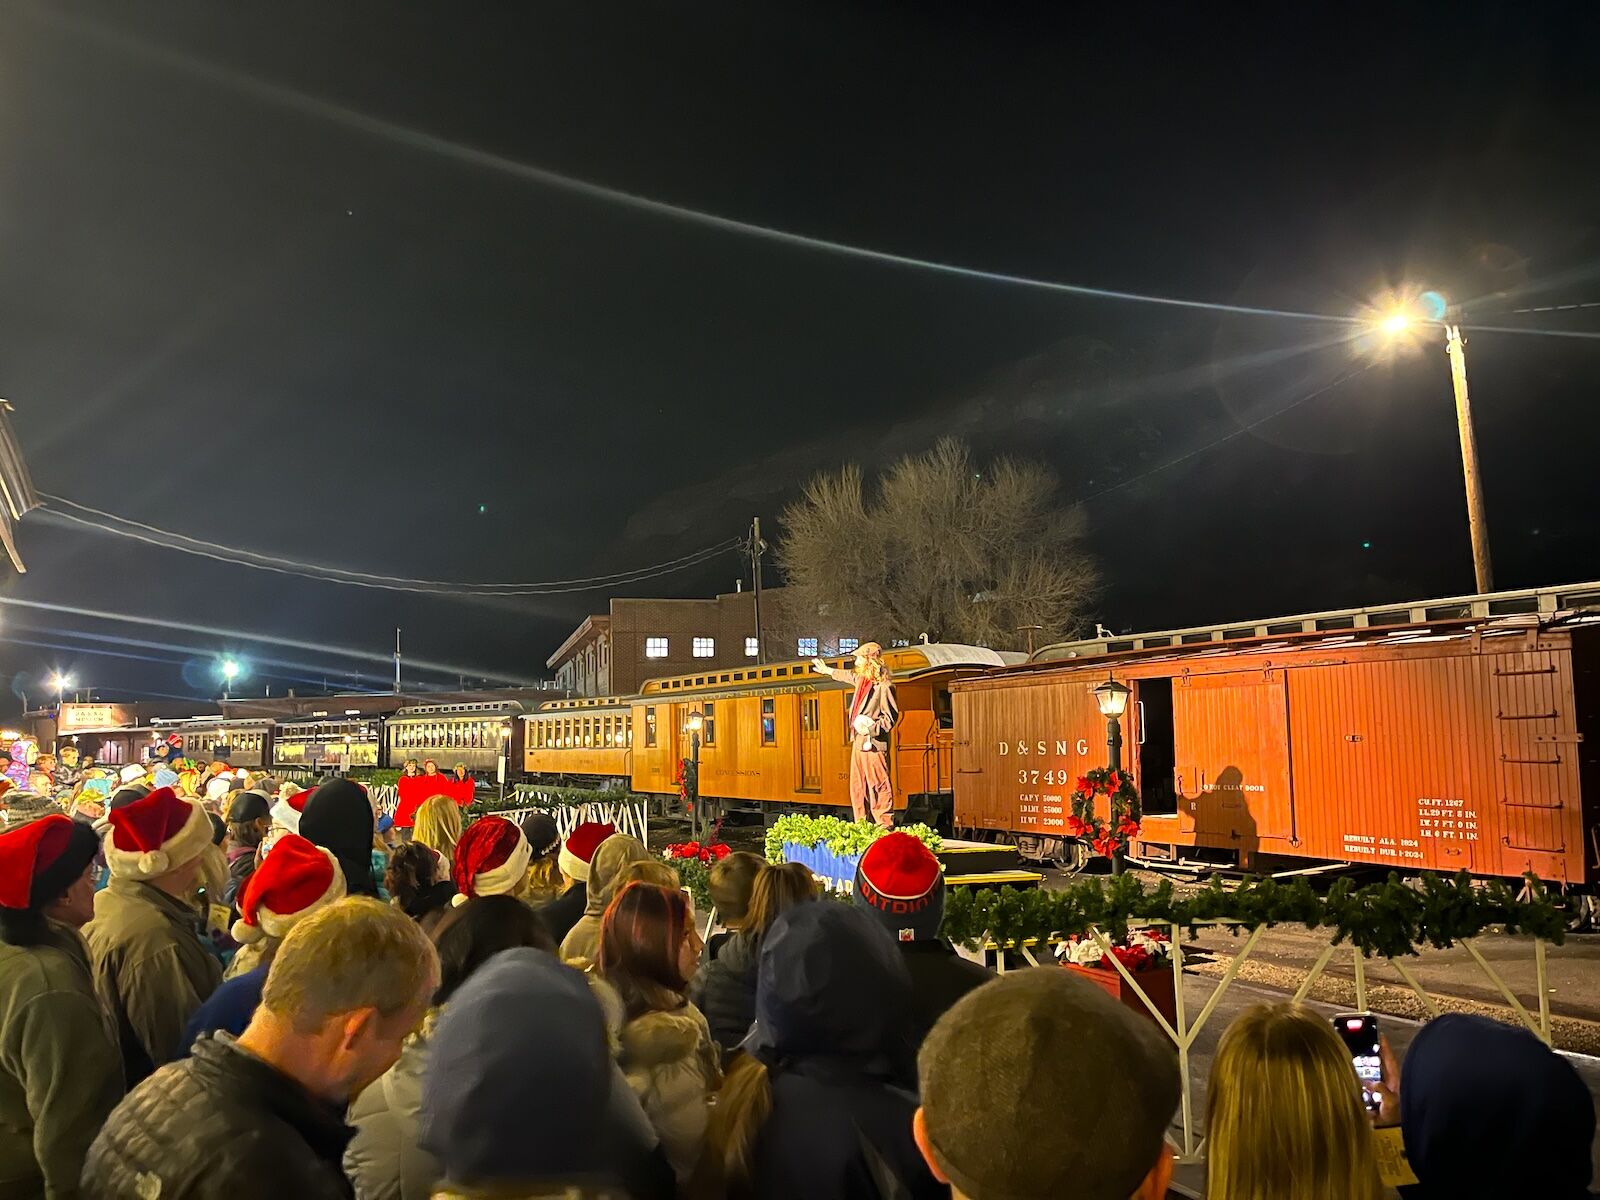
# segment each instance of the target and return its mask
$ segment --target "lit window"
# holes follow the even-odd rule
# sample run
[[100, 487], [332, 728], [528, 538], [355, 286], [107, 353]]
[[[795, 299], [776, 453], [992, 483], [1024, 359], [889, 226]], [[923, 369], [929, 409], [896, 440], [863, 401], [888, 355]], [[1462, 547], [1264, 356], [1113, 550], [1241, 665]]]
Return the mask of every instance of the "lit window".
[[715, 745], [715, 706], [713, 702], [706, 702], [703, 707], [703, 744], [708, 747]]
[[754, 637], [747, 637], [745, 640], [745, 656], [751, 658], [756, 658], [759, 654], [759, 646], [758, 639]]
[[711, 637], [701, 637], [697, 636], [692, 639], [692, 653], [695, 658], [709, 658], [715, 655], [715, 640]]
[[647, 637], [645, 641], [645, 658], [650, 659], [663, 659], [667, 657], [669, 652], [669, 643], [667, 637]]
[[810, 657], [816, 657], [818, 653], [818, 641], [815, 637], [798, 639], [798, 655], [803, 658]]
[[855, 638], [846, 638], [840, 637], [838, 644], [838, 650], [840, 654], [846, 654], [855, 652], [860, 644], [859, 639]]
[[775, 698], [761, 698], [761, 711], [760, 720], [762, 745], [766, 746], [775, 745]]

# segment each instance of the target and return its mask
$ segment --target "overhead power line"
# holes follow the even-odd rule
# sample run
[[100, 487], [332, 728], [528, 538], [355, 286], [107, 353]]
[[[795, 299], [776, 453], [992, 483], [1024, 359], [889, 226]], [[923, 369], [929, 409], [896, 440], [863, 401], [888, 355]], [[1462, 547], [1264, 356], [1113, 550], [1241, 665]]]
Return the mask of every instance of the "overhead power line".
[[466, 582], [375, 574], [243, 550], [168, 530], [43, 492], [48, 515], [80, 526], [170, 550], [250, 568], [331, 583], [393, 591], [460, 596], [541, 596], [589, 591], [640, 582], [693, 567], [742, 545], [739, 538], [731, 538], [670, 560], [627, 571], [562, 580], [536, 581]]
[[[1363, 325], [1368, 319], [1359, 315], [1321, 313], [1245, 305], [1099, 287], [990, 270], [903, 254], [787, 230], [662, 200], [587, 180], [412, 128], [230, 68], [224, 68], [82, 18], [66, 16], [58, 9], [35, 9], [32, 16], [255, 100], [440, 158], [575, 195], [737, 235], [852, 258], [968, 279], [1080, 297], [1258, 317]], [[1466, 325], [1460, 327], [1473, 331], [1600, 339], [1600, 333]]]

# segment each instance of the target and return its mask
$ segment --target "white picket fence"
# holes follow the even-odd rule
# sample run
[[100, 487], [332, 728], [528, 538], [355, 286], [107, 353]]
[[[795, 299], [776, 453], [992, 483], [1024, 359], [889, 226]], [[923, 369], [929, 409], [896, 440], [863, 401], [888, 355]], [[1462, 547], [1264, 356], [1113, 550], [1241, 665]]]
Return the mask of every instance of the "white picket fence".
[[[559, 798], [536, 788], [523, 787], [518, 790], [520, 795], [538, 795], [555, 801], [554, 805], [533, 805], [499, 811], [495, 814], [517, 823], [536, 812], [545, 812], [555, 820], [561, 838], [565, 839], [578, 824], [593, 821], [613, 824], [618, 832], [627, 833], [648, 846], [648, 803], [643, 801], [587, 802], [578, 804], [564, 803]], [[395, 785], [378, 785], [368, 789], [379, 814], [392, 816], [398, 804], [398, 792]]]

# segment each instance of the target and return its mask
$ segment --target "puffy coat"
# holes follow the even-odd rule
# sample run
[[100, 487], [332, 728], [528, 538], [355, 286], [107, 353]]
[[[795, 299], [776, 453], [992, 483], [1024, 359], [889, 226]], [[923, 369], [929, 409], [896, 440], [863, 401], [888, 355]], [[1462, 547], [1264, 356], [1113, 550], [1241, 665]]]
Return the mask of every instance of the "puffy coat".
[[889, 1196], [933, 1200], [950, 1193], [932, 1177], [911, 1136], [911, 1121], [916, 1108], [915, 1071], [908, 1030], [911, 1011], [910, 980], [890, 934], [868, 914], [846, 905], [823, 902], [800, 905], [781, 914], [762, 940], [758, 979], [757, 1020], [750, 1042], [754, 1054], [767, 1065], [771, 1082], [772, 1109], [756, 1140], [752, 1172], [753, 1194], [765, 1200], [789, 1200], [825, 1196], [838, 1200], [877, 1200]]
[[968, 992], [995, 978], [995, 974], [981, 964], [963, 958], [944, 940], [924, 940], [897, 943], [901, 957], [907, 968], [912, 984], [913, 1043], [918, 1047], [940, 1017]]
[[228, 879], [223, 895], [225, 902], [236, 909], [237, 898], [245, 883], [257, 867], [258, 846], [233, 846], [227, 851]]
[[716, 954], [702, 966], [691, 983], [689, 998], [705, 1014], [714, 1042], [727, 1054], [736, 1048], [749, 1031], [755, 1012], [759, 941], [746, 931], [737, 931], [725, 940]]
[[709, 1098], [721, 1085], [720, 1057], [703, 1014], [687, 1002], [681, 1009], [664, 1012], [648, 1012], [626, 1023], [621, 1032], [620, 1064], [628, 1082], [644, 1109], [679, 1180], [686, 1181], [694, 1169], [704, 1138], [708, 1117]]
[[126, 1083], [130, 1088], [182, 1052], [187, 1025], [194, 1012], [222, 983], [222, 966], [198, 936], [198, 914], [192, 907], [145, 882], [114, 878], [95, 898], [95, 917], [84, 929], [90, 950], [97, 996], [119, 1040]]
[[122, 1094], [122, 1063], [95, 996], [86, 947], [75, 931], [52, 923], [47, 941], [29, 947], [0, 943], [0, 1195], [9, 1200], [67, 1200], [78, 1195], [78, 1182], [89, 1145]]
[[90, 1149], [83, 1177], [83, 1191], [89, 1200], [349, 1200], [351, 1191], [340, 1164], [350, 1133], [340, 1109], [317, 1100], [298, 1083], [235, 1045], [225, 1034], [199, 1041], [190, 1058], [162, 1067], [118, 1105]]

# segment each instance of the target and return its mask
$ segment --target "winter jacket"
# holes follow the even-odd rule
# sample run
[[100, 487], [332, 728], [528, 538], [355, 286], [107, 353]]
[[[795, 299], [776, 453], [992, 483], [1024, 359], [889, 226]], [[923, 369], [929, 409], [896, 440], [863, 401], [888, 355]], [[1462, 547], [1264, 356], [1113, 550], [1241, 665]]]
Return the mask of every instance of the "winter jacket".
[[221, 985], [222, 965], [200, 940], [197, 914], [191, 906], [142, 881], [115, 879], [95, 899], [95, 918], [84, 928], [92, 958], [95, 987], [100, 1003], [116, 1033], [124, 1065], [124, 1078], [130, 1088], [185, 1049], [184, 1037], [191, 1015]]
[[752, 934], [739, 930], [724, 941], [717, 953], [701, 966], [691, 984], [688, 998], [705, 1014], [714, 1042], [724, 1051], [724, 1062], [744, 1038], [754, 1020], [759, 942]]
[[918, 1047], [940, 1017], [968, 992], [995, 978], [994, 973], [980, 964], [961, 957], [948, 943], [940, 939], [896, 943], [912, 983], [911, 995], [913, 1046]]
[[933, 1178], [912, 1139], [911, 1126], [918, 1103], [915, 1093], [847, 1059], [811, 1056], [778, 1066], [771, 1078], [772, 1110], [756, 1142], [752, 1170], [753, 1194], [765, 1200], [804, 1200], [824, 1196], [842, 1200], [947, 1200], [951, 1192]]
[[188, 1056], [195, 1042], [202, 1037], [221, 1031], [236, 1037], [244, 1032], [260, 1003], [268, 967], [260, 966], [227, 980], [196, 1011], [186, 1029], [182, 1057]]
[[562, 944], [567, 935], [584, 913], [587, 902], [587, 884], [583, 881], [576, 881], [566, 892], [538, 908], [538, 914], [558, 946]]
[[224, 901], [237, 911], [237, 899], [246, 881], [256, 868], [258, 847], [248, 846], [233, 846], [227, 851], [228, 881], [223, 894]]
[[709, 1098], [721, 1085], [720, 1057], [703, 1014], [687, 1002], [680, 1009], [664, 1012], [648, 1012], [626, 1023], [622, 1029], [619, 1061], [628, 1082], [647, 1115], [680, 1182], [688, 1179], [699, 1156], [707, 1125]]
[[343, 1110], [311, 1095], [296, 1081], [236, 1045], [226, 1034], [199, 1041], [190, 1058], [161, 1068], [119, 1104], [90, 1149], [82, 1180], [86, 1200], [348, 1200], [351, 1193], [340, 1164], [350, 1132], [343, 1120]]
[[636, 839], [626, 834], [614, 834], [599, 845], [591, 860], [584, 914], [562, 941], [559, 954], [564, 961], [579, 961], [592, 964], [597, 961], [603, 915], [612, 897], [616, 878], [625, 866], [633, 862], [650, 859], [650, 852]]
[[[421, 1030], [407, 1041], [396, 1064], [358, 1096], [347, 1117], [355, 1132], [344, 1154], [344, 1168], [359, 1200], [428, 1200], [442, 1184], [443, 1168], [437, 1159], [418, 1144], [424, 1079], [429, 1057], [429, 1039], [440, 1009], [430, 1012]], [[614, 1139], [614, 1150], [603, 1157], [615, 1167], [633, 1200], [673, 1200], [676, 1179], [657, 1151], [655, 1136], [626, 1081], [618, 1070], [606, 1130], [596, 1135]]]
[[25, 947], [0, 943], [0, 1195], [12, 1200], [67, 1200], [78, 1195], [78, 1181], [89, 1145], [122, 1094], [122, 1064], [96, 999], [86, 946], [75, 931], [51, 923], [47, 942]]
[[910, 1018], [910, 979], [892, 938], [872, 916], [847, 905], [824, 902], [800, 905], [781, 914], [763, 937], [759, 959], [756, 1025], [748, 1042], [753, 1053], [768, 1066], [773, 1107], [756, 1140], [752, 1171], [753, 1194], [765, 1200], [786, 1200], [825, 1196], [839, 1200], [948, 1197], [949, 1191], [934, 1179], [913, 1142], [910, 1125], [916, 1106], [914, 1060], [906, 1031]]

